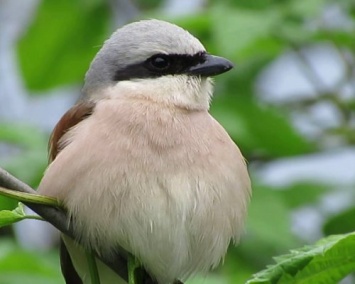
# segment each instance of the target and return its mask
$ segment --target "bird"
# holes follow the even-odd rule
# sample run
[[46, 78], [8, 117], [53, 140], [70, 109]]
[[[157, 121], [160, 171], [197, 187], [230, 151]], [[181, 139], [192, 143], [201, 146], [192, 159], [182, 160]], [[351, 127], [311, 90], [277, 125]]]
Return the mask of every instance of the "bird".
[[[50, 162], [38, 187], [38, 193], [58, 199], [68, 212], [69, 219], [73, 226], [75, 239], [63, 235], [62, 271], [67, 284], [76, 283], [91, 283], [83, 249], [93, 250], [100, 256], [112, 257], [117, 248], [121, 248], [133, 255], [158, 284], [170, 284], [176, 281], [185, 281], [198, 273], [204, 274], [217, 267], [224, 257], [231, 242], [237, 243], [242, 235], [251, 193], [251, 184], [245, 159], [237, 146], [225, 130], [209, 113], [213, 89], [212, 77], [233, 69], [233, 63], [225, 58], [209, 54], [200, 41], [186, 30], [172, 23], [154, 19], [132, 22], [116, 30], [103, 45], [93, 60], [86, 74], [81, 98], [61, 118], [52, 132], [49, 143]], [[120, 277], [99, 261], [98, 267], [101, 283], [126, 283]]]

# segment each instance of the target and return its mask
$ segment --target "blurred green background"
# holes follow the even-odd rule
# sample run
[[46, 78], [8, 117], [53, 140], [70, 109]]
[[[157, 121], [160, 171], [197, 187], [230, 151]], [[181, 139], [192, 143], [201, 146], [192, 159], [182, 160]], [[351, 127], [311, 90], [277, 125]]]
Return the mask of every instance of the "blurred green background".
[[[239, 247], [231, 247], [223, 265], [206, 278], [198, 279], [190, 283], [243, 283], [255, 273], [274, 261], [272, 257], [331, 234], [355, 231], [355, 33], [355, 0], [228, 0], [211, 1], [115, 0], [106, 1], [96, 0], [33, 0], [23, 1], [3, 0], [0, 4], [0, 166], [35, 188], [40, 180], [47, 163], [47, 141], [54, 124], [78, 97], [86, 70], [105, 39], [118, 27], [127, 22], [139, 19], [156, 18], [170, 21], [183, 27], [199, 38], [210, 53], [226, 57], [236, 63], [233, 70], [215, 79], [216, 87], [211, 112], [229, 132], [247, 159], [253, 183], [253, 195], [244, 236]], [[27, 221], [18, 226], [0, 228], [0, 284], [25, 283], [64, 283], [60, 274], [55, 232], [37, 226], [39, 221]], [[0, 197], [0, 209], [13, 209], [16, 202]], [[342, 283], [355, 283], [351, 275]]]

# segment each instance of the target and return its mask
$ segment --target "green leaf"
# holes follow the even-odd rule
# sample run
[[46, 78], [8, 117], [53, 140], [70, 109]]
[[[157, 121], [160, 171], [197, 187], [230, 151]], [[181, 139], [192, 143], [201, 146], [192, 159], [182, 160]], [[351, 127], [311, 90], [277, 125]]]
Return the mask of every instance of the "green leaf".
[[35, 215], [27, 215], [24, 211], [22, 203], [18, 203], [18, 206], [13, 210], [12, 211], [8, 210], [1, 210], [0, 213], [0, 228], [4, 226], [7, 226], [22, 220], [26, 219], [43, 220], [42, 217]]
[[345, 235], [336, 235], [325, 238], [319, 241], [314, 246], [307, 246], [296, 250], [292, 250], [290, 254], [280, 256], [275, 258], [276, 264], [268, 267], [268, 268], [254, 275], [246, 284], [266, 283], [275, 284], [289, 283], [296, 284], [300, 283], [305, 284], [319, 283], [326, 284], [333, 284], [339, 281], [355, 270], [355, 232]]
[[21, 203], [19, 203], [17, 207], [13, 210], [12, 211], [8, 210], [4, 210], [0, 211], [0, 228], [15, 223], [24, 219], [26, 219], [26, 215], [23, 209], [23, 207]]
[[13, 210], [12, 211], [8, 210], [1, 210], [0, 213], [0, 228], [6, 226], [7, 226], [22, 220], [27, 219], [43, 220], [42, 218], [36, 215], [27, 215], [24, 211], [22, 203], [18, 203], [18, 206]]
[[107, 29], [109, 17], [107, 4], [101, 1], [79, 1], [63, 0], [61, 1], [50, 0], [41, 2], [34, 21], [28, 31], [20, 41], [18, 47], [19, 59], [27, 87], [34, 90], [41, 90], [48, 89], [63, 84], [82, 82], [86, 71], [90, 62], [98, 51], [104, 40], [107, 36]]

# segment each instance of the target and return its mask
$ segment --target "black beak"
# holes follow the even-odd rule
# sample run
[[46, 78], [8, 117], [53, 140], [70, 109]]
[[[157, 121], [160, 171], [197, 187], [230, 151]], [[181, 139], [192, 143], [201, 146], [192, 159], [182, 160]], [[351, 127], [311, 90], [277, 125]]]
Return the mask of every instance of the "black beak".
[[221, 74], [228, 71], [234, 67], [233, 63], [226, 59], [224, 58], [207, 54], [203, 56], [205, 60], [195, 65], [190, 67], [187, 71], [188, 74], [195, 75], [199, 75], [205, 77], [213, 76]]

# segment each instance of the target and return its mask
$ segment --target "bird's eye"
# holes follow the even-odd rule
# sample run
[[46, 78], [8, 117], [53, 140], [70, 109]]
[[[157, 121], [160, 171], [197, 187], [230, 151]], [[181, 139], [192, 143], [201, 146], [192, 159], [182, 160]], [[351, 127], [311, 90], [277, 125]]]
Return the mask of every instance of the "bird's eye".
[[170, 61], [168, 57], [163, 55], [155, 55], [157, 56], [153, 56], [150, 60], [150, 64], [154, 69], [161, 70], [165, 70], [170, 67]]

